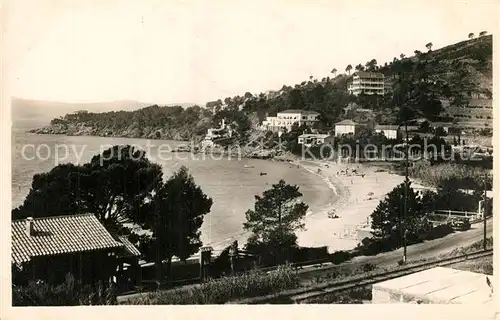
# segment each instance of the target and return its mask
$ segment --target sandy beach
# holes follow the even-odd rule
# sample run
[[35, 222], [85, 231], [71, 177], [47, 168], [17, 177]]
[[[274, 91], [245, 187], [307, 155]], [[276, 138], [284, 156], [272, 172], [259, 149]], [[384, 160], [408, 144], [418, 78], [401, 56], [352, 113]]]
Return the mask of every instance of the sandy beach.
[[[383, 198], [397, 185], [404, 181], [404, 177], [361, 164], [338, 164], [332, 161], [300, 161], [299, 164], [305, 169], [317, 175], [327, 183], [338, 196], [338, 200], [322, 210], [308, 213], [305, 225], [306, 230], [298, 232], [298, 241], [300, 246], [314, 247], [327, 246], [329, 251], [353, 249], [360, 241], [357, 237], [357, 230], [368, 226], [369, 217]], [[334, 209], [339, 218], [334, 219], [328, 218], [328, 212]], [[352, 169], [356, 170], [356, 174], [352, 173]], [[347, 167], [349, 172], [345, 173]]]

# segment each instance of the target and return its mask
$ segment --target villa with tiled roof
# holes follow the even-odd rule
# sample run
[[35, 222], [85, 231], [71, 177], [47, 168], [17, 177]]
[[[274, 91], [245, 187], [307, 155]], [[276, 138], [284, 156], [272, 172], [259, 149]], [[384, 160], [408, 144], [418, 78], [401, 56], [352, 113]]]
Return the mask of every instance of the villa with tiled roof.
[[94, 282], [99, 280], [106, 281], [116, 274], [119, 257], [138, 257], [141, 253], [127, 240], [113, 237], [93, 214], [80, 214], [78, 215], [71, 215], [13, 220], [11, 224], [12, 249], [11, 262], [27, 280], [41, 279], [48, 282], [57, 283], [63, 281], [67, 273], [71, 273], [75, 278], [85, 283]]

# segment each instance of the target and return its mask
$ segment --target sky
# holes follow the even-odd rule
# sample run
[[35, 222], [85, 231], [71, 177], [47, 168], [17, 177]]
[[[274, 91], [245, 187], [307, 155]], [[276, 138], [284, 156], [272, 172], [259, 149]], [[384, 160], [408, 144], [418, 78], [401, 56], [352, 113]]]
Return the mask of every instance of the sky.
[[291, 0], [243, 1], [89, 0], [10, 0], [5, 6], [4, 42], [6, 46], [7, 86], [11, 96], [52, 101], [80, 102], [120, 100], [134, 100], [151, 103], [203, 103], [225, 97], [280, 89], [284, 84], [293, 85], [312, 76], [319, 79], [328, 76], [334, 67], [343, 73], [348, 64], [357, 65], [375, 58], [381, 64], [401, 54], [412, 55], [414, 50], [426, 51], [425, 44], [432, 42], [435, 49], [466, 39], [470, 32], [477, 34], [483, 30], [493, 33], [498, 27], [498, 1], [419, 1], [365, 0], [297, 1]]

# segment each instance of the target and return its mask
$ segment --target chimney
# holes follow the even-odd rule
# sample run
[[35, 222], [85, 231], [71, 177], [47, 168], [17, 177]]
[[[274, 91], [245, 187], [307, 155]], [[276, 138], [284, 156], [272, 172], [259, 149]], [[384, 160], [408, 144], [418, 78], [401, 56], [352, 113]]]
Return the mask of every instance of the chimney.
[[33, 218], [31, 217], [27, 217], [26, 220], [26, 234], [29, 236], [33, 235]]

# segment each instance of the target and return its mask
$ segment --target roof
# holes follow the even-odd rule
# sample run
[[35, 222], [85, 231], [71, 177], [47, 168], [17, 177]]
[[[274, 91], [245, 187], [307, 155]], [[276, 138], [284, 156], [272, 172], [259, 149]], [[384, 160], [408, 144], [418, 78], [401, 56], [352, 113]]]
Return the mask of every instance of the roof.
[[11, 222], [12, 252], [12, 262], [18, 264], [30, 261], [32, 257], [43, 256], [49, 256], [61, 254], [117, 248], [122, 247], [123, 244], [115, 240], [111, 235], [93, 214], [82, 214], [78, 215], [73, 215], [37, 218], [33, 219], [33, 234], [29, 237], [26, 232], [26, 219], [14, 220]]
[[399, 125], [377, 125], [373, 128], [376, 130], [393, 130], [397, 131], [399, 127]]
[[444, 126], [448, 127], [453, 126], [453, 123], [449, 122], [430, 122], [430, 126], [441, 126], [445, 127]]
[[289, 110], [280, 111], [276, 113], [297, 113], [313, 115], [319, 115], [319, 113], [314, 111], [307, 110], [295, 109], [287, 109]]
[[128, 240], [126, 236], [118, 236], [118, 240], [124, 245], [118, 254], [119, 257], [137, 257], [141, 255], [141, 252]]
[[475, 98], [468, 100], [468, 105], [471, 106], [492, 107], [492, 100], [490, 99], [473, 99]]
[[352, 76], [357, 75], [361, 78], [371, 78], [384, 79], [385, 77], [382, 73], [374, 72], [359, 71], [352, 74], [354, 75]]
[[[439, 267], [426, 270], [379, 283], [373, 285], [373, 290], [378, 290], [388, 292], [395, 294], [402, 294], [405, 299], [416, 299], [424, 302], [454, 304], [482, 304], [491, 303], [492, 299], [490, 295], [491, 290], [487, 284], [485, 274], [457, 270], [449, 268]], [[489, 276], [491, 282], [492, 277]]]
[[349, 119], [344, 119], [346, 120], [343, 120], [335, 124], [336, 125], [356, 125], [358, 124], [353, 121]]
[[310, 134], [303, 134], [298, 137], [301, 138], [314, 137], [319, 138], [326, 138], [332, 135], [328, 134], [316, 134], [312, 133]]

